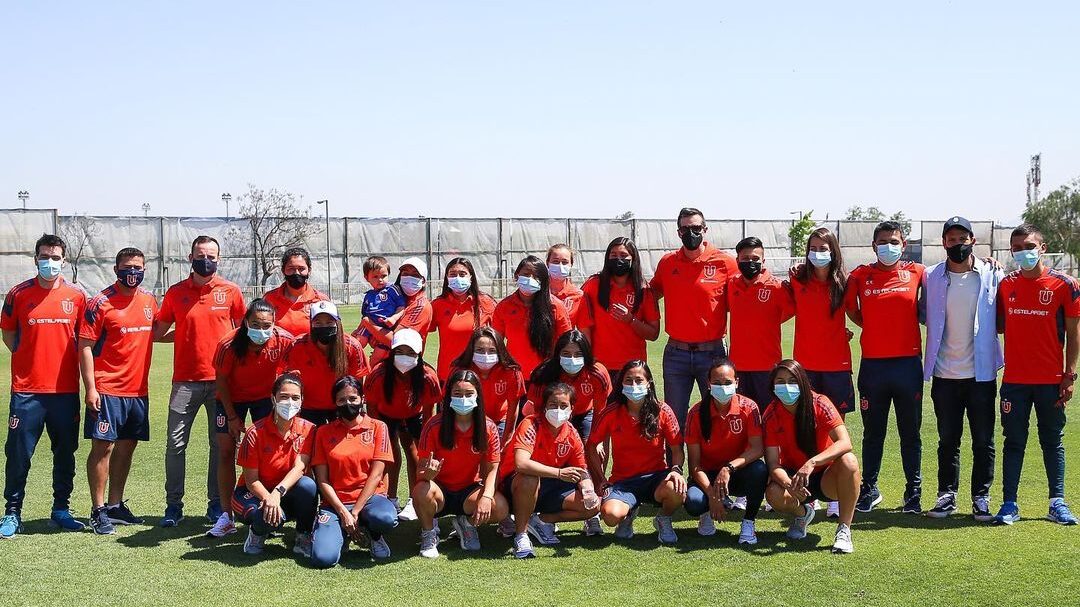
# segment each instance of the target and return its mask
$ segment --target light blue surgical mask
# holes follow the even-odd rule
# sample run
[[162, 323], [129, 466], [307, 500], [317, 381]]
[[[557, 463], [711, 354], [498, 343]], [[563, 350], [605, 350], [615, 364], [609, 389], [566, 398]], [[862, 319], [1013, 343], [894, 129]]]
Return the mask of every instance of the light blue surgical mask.
[[640, 402], [644, 400], [648, 394], [648, 385], [644, 384], [636, 384], [632, 385], [625, 385], [622, 387], [622, 391], [625, 397], [631, 401], [635, 402]]
[[792, 405], [799, 399], [801, 392], [798, 384], [790, 383], [785, 384], [775, 384], [773, 389], [774, 393], [781, 402], [786, 405]]
[[448, 286], [453, 292], [459, 295], [468, 291], [471, 285], [471, 277], [467, 276], [453, 276], [448, 279]]
[[424, 287], [424, 279], [419, 277], [409, 276], [402, 276], [400, 279], [400, 285], [402, 290], [406, 295], [411, 296], [420, 292]]
[[736, 392], [736, 384], [728, 384], [724, 385], [716, 384], [712, 384], [710, 387], [710, 394], [715, 400], [722, 404], [728, 403], [733, 397]]
[[264, 345], [271, 337], [273, 332], [273, 328], [265, 329], [259, 329], [248, 326], [247, 329], [247, 335], [252, 342], [257, 345]]
[[50, 259], [39, 259], [37, 262], [38, 273], [41, 278], [45, 280], [53, 280], [60, 274], [62, 267], [62, 261], [58, 261]]
[[813, 266], [820, 268], [828, 266], [831, 262], [832, 258], [830, 251], [810, 251], [808, 254], [808, 259]]
[[1034, 269], [1039, 262], [1040, 257], [1040, 253], [1038, 249], [1024, 249], [1026, 250], [1017, 251], [1012, 254], [1013, 258], [1021, 269], [1026, 270]]
[[457, 397], [452, 396], [450, 400], [450, 408], [456, 413], [462, 415], [469, 415], [478, 405], [476, 395], [471, 396]]
[[556, 278], [570, 278], [572, 271], [572, 266], [568, 264], [564, 264], [548, 263], [548, 270], [551, 277]]
[[535, 278], [528, 276], [519, 276], [516, 282], [519, 290], [526, 295], [532, 295], [540, 291], [541, 287], [540, 282]]
[[581, 371], [584, 366], [584, 357], [568, 357], [560, 356], [560, 364], [562, 368], [567, 374], [574, 375]]
[[901, 257], [903, 250], [903, 245], [887, 243], [879, 245], [876, 248], [878, 260], [885, 266], [890, 266], [896, 263]]

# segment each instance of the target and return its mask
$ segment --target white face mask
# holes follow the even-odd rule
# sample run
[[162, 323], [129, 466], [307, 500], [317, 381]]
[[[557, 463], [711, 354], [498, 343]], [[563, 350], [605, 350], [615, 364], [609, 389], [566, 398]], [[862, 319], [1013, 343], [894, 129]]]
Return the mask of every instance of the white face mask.
[[425, 282], [423, 278], [408, 276], [402, 276], [400, 280], [400, 285], [402, 290], [406, 295], [411, 296], [420, 292], [424, 287]]
[[518, 290], [527, 295], [532, 295], [540, 291], [541, 285], [538, 280], [530, 276], [519, 276], [516, 281], [518, 288]]
[[394, 356], [393, 365], [400, 373], [405, 373], [416, 367], [418, 363], [418, 357], [412, 355], [398, 354]]
[[479, 369], [486, 371], [494, 367], [498, 362], [498, 353], [486, 353], [474, 352], [473, 357], [473, 361]]
[[559, 428], [570, 419], [571, 415], [570, 409], [555, 408], [545, 410], [545, 418], [554, 428]]
[[275, 410], [278, 416], [286, 420], [291, 420], [298, 414], [301, 409], [302, 404], [300, 400], [283, 399], [276, 402], [275, 406]]
[[548, 266], [548, 270], [551, 277], [564, 279], [570, 277], [572, 272], [572, 266], [568, 264], [549, 263]]
[[574, 375], [581, 371], [584, 366], [584, 357], [570, 357], [560, 356], [560, 365], [567, 374]]

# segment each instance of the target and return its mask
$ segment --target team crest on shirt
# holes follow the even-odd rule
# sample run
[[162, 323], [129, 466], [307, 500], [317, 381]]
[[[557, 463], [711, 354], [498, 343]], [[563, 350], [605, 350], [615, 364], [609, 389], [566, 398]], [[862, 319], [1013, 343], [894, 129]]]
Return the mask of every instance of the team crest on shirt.
[[1002, 413], [1007, 414], [1011, 412], [1012, 406], [1011, 402], [1007, 400], [1003, 400], [1001, 404]]
[[20, 423], [20, 419], [14, 415], [9, 416], [9, 425], [8, 423], [10, 429], [16, 429]]
[[563, 301], [565, 309], [569, 312], [571, 311], [573, 307], [573, 303], [574, 303], [572, 299], [569, 298]]
[[1044, 289], [1039, 291], [1039, 300], [1040, 304], [1044, 305], [1048, 305], [1052, 302], [1053, 298], [1053, 290]]
[[147, 321], [152, 321], [153, 319], [153, 312], [151, 308], [149, 307], [144, 307], [143, 312], [144, 310], [144, 315]]
[[382, 290], [384, 291], [380, 291], [377, 295], [377, 299], [384, 302], [388, 299], [388, 295], [386, 290]]
[[502, 395], [506, 393], [508, 386], [507, 380], [503, 380], [499, 380], [494, 383], [495, 389], [497, 395]]
[[625, 301], [626, 305], [632, 308], [635, 302], [635, 295], [632, 291], [626, 294]]
[[759, 289], [757, 297], [760, 302], [764, 303], [768, 302], [771, 296], [771, 291], [767, 289]]
[[226, 416], [222, 414], [218, 414], [216, 417], [216, 426], [219, 428], [224, 428], [226, 425]]
[[295, 453], [300, 453], [302, 449], [304, 441], [304, 437], [300, 436], [293, 441], [292, 448]]
[[743, 430], [743, 419], [736, 417], [729, 419], [730, 431], [734, 434], [740, 434]]
[[280, 357], [280, 350], [276, 348], [267, 350], [267, 355], [270, 360], [276, 362]]
[[714, 280], [716, 275], [716, 265], [709, 264], [704, 266], [703, 271], [704, 278], [707, 280]]
[[214, 291], [213, 296], [215, 303], [219, 305], [225, 305], [227, 298], [227, 292], [223, 290], [219, 289]]
[[906, 270], [898, 270], [897, 274], [899, 279], [904, 282], [910, 281], [911, 276], [910, 271]]
[[562, 442], [557, 444], [556, 453], [559, 458], [564, 458], [569, 454], [570, 448], [570, 444], [566, 442]]
[[243, 499], [246, 500], [252, 499], [255, 496], [250, 492], [245, 492], [243, 495]]
[[860, 400], [860, 406], [861, 410], [866, 411], [868, 411], [870, 407], [868, 399], [865, 397], [861, 397]]
[[369, 445], [373, 444], [374, 433], [372, 429], [365, 429], [359, 436], [360, 442]]
[[324, 512], [319, 514], [318, 519], [318, 523], [324, 525], [329, 523], [331, 516], [327, 513]]
[[61, 304], [62, 309], [65, 314], [72, 314], [74, 311], [74, 302], [69, 300], [63, 300]]
[[581, 391], [583, 395], [590, 396], [594, 390], [591, 382], [587, 382], [581, 385]]
[[108, 433], [110, 427], [110, 423], [104, 420], [98, 421], [98, 431], [100, 434], [104, 434]]

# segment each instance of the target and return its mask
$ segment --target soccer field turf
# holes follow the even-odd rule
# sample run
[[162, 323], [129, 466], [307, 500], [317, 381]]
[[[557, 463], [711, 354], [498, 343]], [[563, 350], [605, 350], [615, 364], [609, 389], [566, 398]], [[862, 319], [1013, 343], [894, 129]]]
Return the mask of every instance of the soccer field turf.
[[[437, 562], [418, 558], [418, 523], [402, 523], [388, 538], [394, 556], [387, 562], [373, 563], [366, 551], [351, 551], [340, 566], [327, 571], [311, 570], [291, 552], [293, 528], [268, 543], [264, 555], [253, 557], [241, 553], [245, 529], [221, 541], [202, 537], [209, 526], [204, 518], [207, 447], [204, 421], [197, 422], [188, 454], [187, 517], [176, 529], [156, 527], [164, 507], [164, 431], [170, 383], [172, 345], [157, 345], [151, 377], [152, 440], [138, 448], [126, 493], [134, 513], [147, 518], [147, 526], [119, 527], [116, 536], [56, 532], [47, 525], [51, 497], [49, 440], [43, 436], [34, 459], [24, 512], [26, 532], [0, 544], [0, 567], [7, 581], [0, 586], [0, 605], [134, 604], [283, 605], [375, 604], [452, 605], [654, 604], [865, 605], [1077, 605], [1080, 592], [1080, 527], [1065, 528], [1046, 521], [1046, 482], [1033, 421], [1020, 493], [1023, 521], [1011, 527], [989, 527], [971, 520], [967, 496], [971, 449], [964, 438], [958, 514], [943, 520], [898, 513], [904, 485], [894, 421], [890, 421], [880, 485], [885, 500], [875, 512], [856, 515], [853, 527], [854, 554], [830, 554], [835, 524], [820, 511], [806, 540], [794, 543], [784, 538], [786, 523], [770, 512], [758, 518], [759, 543], [749, 550], [736, 547], [738, 520], [722, 524], [716, 537], [698, 537], [695, 522], [682, 514], [675, 524], [681, 540], [675, 547], [659, 547], [651, 524], [652, 508], [643, 508], [633, 540], [616, 543], [609, 532], [601, 538], [584, 538], [579, 523], [563, 524], [558, 548], [537, 547], [538, 559], [516, 562], [509, 554], [509, 543], [489, 527], [481, 529], [482, 553], [465, 556], [455, 541], [443, 541]], [[936, 488], [936, 430], [928, 384], [924, 393], [923, 446], [924, 508], [932, 507]], [[83, 519], [90, 509], [84, 463], [90, 444], [83, 440], [78, 451], [73, 510]], [[1066, 490], [1076, 506], [1080, 467], [1071, 462], [1066, 471]], [[1075, 422], [1066, 431], [1066, 449], [1074, 459], [1080, 446]], [[0, 392], [9, 391], [8, 352], [0, 352]], [[997, 431], [998, 457], [991, 509], [1000, 505], [1000, 435]], [[648, 348], [659, 383], [663, 337]], [[862, 433], [858, 414], [847, 418], [858, 455]], [[344, 309], [346, 328], [357, 326], [358, 311]], [[428, 339], [428, 360], [436, 359], [438, 333]], [[791, 354], [791, 323], [785, 329], [785, 354]], [[858, 338], [852, 341], [857, 362]]]

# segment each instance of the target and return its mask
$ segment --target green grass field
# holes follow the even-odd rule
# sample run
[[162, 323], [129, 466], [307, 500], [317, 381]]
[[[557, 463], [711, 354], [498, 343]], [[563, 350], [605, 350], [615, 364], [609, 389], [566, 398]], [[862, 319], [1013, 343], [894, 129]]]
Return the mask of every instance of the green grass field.
[[[394, 557], [376, 566], [365, 551], [352, 551], [342, 565], [330, 571], [311, 570], [291, 553], [291, 530], [258, 557], [245, 556], [240, 549], [246, 529], [223, 540], [203, 538], [207, 441], [194, 438], [188, 454], [187, 519], [176, 529], [155, 527], [164, 507], [164, 431], [171, 372], [171, 345], [158, 345], [151, 377], [152, 441], [138, 448], [127, 492], [133, 511], [148, 518], [147, 526], [119, 529], [112, 537], [57, 532], [47, 525], [51, 497], [49, 440], [40, 442], [27, 490], [25, 534], [0, 544], [0, 567], [8, 581], [0, 587], [1, 605], [122, 604], [207, 605], [375, 603], [397, 605], [708, 604], [809, 605], [967, 605], [972, 604], [1075, 605], [1080, 591], [1080, 527], [1065, 528], [1046, 521], [1046, 483], [1033, 427], [1021, 488], [1022, 523], [1006, 528], [984, 526], [961, 514], [941, 521], [898, 513], [904, 483], [893, 421], [880, 482], [885, 501], [879, 509], [854, 519], [855, 553], [842, 556], [829, 553], [835, 526], [821, 511], [806, 541], [791, 543], [782, 535], [787, 525], [770, 512], [758, 518], [759, 544], [750, 550], [736, 548], [738, 522], [726, 522], [714, 538], [698, 538], [695, 521], [682, 516], [676, 525], [681, 540], [676, 547], [659, 547], [651, 526], [652, 510], [643, 508], [634, 540], [617, 544], [609, 533], [601, 538], [584, 538], [578, 524], [563, 524], [561, 547], [537, 547], [538, 559], [516, 562], [509, 554], [509, 543], [488, 526], [481, 531], [484, 552], [464, 557], [456, 542], [442, 542], [442, 558], [433, 562], [418, 558], [418, 525], [404, 523], [389, 538]], [[931, 507], [936, 488], [936, 429], [928, 387], [924, 392], [923, 451], [924, 507]], [[80, 444], [73, 508], [79, 517], [86, 517], [90, 506], [84, 466], [89, 444]], [[1079, 507], [1080, 469], [1071, 459], [1066, 478], [1067, 493]], [[965, 442], [961, 483], [961, 513], [969, 512], [965, 494], [970, 456]], [[1073, 459], [1080, 449], [1080, 435], [1073, 422], [1067, 431], [1066, 448]], [[0, 352], [0, 392], [9, 391], [8, 352]], [[848, 422], [858, 453], [862, 432], [858, 414]], [[650, 358], [659, 374], [662, 340], [651, 345]], [[994, 484], [992, 510], [1000, 504], [1000, 478]], [[344, 323], [355, 327], [357, 310], [349, 309]], [[428, 353], [437, 351], [437, 334], [430, 336]], [[785, 353], [790, 353], [790, 324], [785, 335]], [[200, 422], [192, 436], [202, 437], [206, 427]]]

